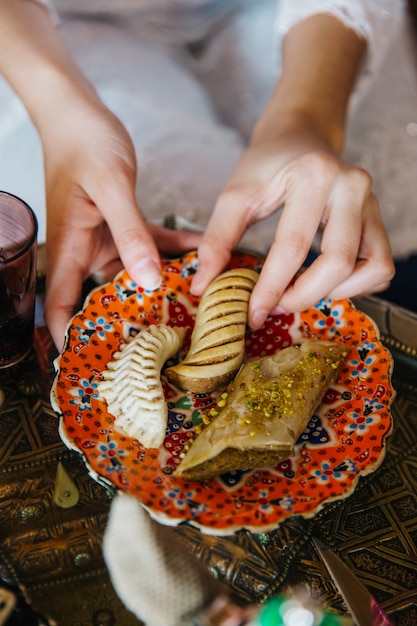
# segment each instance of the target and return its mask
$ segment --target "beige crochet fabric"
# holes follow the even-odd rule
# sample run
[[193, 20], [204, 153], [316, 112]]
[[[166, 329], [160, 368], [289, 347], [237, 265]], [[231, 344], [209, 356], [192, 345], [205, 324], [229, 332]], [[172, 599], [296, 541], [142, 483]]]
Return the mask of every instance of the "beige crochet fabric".
[[134, 497], [120, 494], [113, 501], [103, 543], [104, 556], [115, 591], [128, 609], [148, 626], [181, 626], [185, 623], [184, 616], [191, 612], [197, 611], [218, 596], [227, 594], [227, 588], [214, 578], [192, 553], [178, 534], [172, 528], [157, 524]]

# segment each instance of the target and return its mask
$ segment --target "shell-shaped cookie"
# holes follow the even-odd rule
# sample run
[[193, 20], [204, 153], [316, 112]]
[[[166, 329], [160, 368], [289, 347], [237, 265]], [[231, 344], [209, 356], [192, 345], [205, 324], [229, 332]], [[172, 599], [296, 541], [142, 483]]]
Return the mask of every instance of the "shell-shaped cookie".
[[258, 273], [250, 268], [234, 268], [219, 275], [207, 288], [203, 294], [197, 312], [190, 347], [186, 356], [179, 364], [167, 369], [166, 374], [173, 383], [180, 387], [196, 393], [209, 392], [229, 382], [234, 376], [243, 362], [245, 354], [244, 347], [247, 318], [248, 304], [251, 293], [258, 279]]
[[102, 380], [99, 384], [99, 392], [106, 400], [109, 413], [115, 417], [114, 425], [116, 429], [140, 441], [145, 448], [157, 448], [161, 446], [166, 434], [168, 411], [160, 378], [161, 370], [166, 360], [176, 354], [181, 346], [186, 332], [186, 328], [172, 327], [163, 324], [150, 326], [140, 331], [133, 339], [122, 345], [119, 351], [114, 354], [113, 360], [107, 364], [107, 369], [102, 372]]

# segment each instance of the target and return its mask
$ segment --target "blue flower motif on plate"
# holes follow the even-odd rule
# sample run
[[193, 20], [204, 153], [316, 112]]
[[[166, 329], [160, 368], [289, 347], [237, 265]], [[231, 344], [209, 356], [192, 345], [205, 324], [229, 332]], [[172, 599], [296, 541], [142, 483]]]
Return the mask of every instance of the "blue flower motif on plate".
[[100, 454], [99, 458], [108, 463], [106, 470], [111, 472], [115, 471], [117, 472], [125, 468], [120, 460], [126, 453], [123, 449], [119, 448], [116, 442], [112, 441], [109, 439], [107, 443], [103, 443], [99, 444], [98, 448], [101, 454]]
[[334, 467], [332, 467], [330, 462], [326, 460], [321, 463], [321, 468], [312, 471], [311, 473], [314, 478], [319, 482], [323, 483], [327, 483], [331, 477], [341, 481], [345, 480], [347, 477], [346, 473], [349, 472], [357, 473], [357, 471], [354, 462], [348, 459]]
[[368, 433], [370, 427], [380, 422], [380, 416], [377, 411], [383, 408], [383, 406], [379, 404], [377, 400], [369, 400], [365, 407], [364, 411], [360, 413], [355, 411], [346, 414], [353, 421], [345, 426], [345, 431], [351, 434], [355, 433], [359, 435], [363, 435]]
[[83, 378], [79, 382], [79, 387], [73, 387], [69, 389], [69, 394], [75, 397], [71, 400], [69, 404], [78, 405], [79, 410], [91, 410], [91, 398], [98, 399], [99, 397], [98, 387], [98, 383], [89, 379]]
[[112, 324], [108, 322], [107, 318], [99, 317], [95, 320], [89, 319], [84, 320], [84, 324], [85, 328], [78, 326], [75, 327], [80, 334], [78, 336], [78, 340], [83, 342], [87, 344], [90, 342], [92, 336], [96, 335], [100, 340], [104, 341], [107, 337], [107, 333], [113, 333], [114, 331]]
[[332, 300], [324, 298], [314, 308], [323, 315], [314, 323], [314, 327], [321, 330], [325, 330], [328, 337], [332, 338], [340, 333], [340, 331], [346, 324], [346, 320], [344, 316], [344, 306], [340, 304], [335, 304]]

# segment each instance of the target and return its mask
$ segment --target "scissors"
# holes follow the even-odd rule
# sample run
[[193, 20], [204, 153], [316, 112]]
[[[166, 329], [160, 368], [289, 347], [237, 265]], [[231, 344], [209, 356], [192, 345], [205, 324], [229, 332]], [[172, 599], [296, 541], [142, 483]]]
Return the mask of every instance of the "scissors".
[[320, 557], [327, 569], [339, 592], [343, 598], [356, 625], [357, 626], [393, 626], [392, 622], [387, 617], [375, 599], [349, 568], [345, 564], [338, 555], [334, 552], [325, 544], [317, 538], [313, 538], [313, 543]]

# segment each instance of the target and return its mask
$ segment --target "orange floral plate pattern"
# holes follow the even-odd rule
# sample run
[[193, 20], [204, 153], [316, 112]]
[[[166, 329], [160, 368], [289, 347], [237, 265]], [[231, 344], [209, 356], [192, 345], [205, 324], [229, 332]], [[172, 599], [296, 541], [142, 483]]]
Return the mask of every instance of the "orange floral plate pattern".
[[[346, 300], [335, 301], [325, 298], [314, 307], [302, 313], [271, 316], [259, 331], [246, 333], [246, 349], [249, 357], [269, 354], [306, 338], [343, 342], [352, 346], [338, 379], [328, 390], [321, 405], [297, 443], [294, 456], [274, 467], [225, 474], [211, 481], [200, 483], [176, 478], [173, 472], [203, 413], [215, 405], [217, 394], [188, 394], [169, 383], [162, 370], [161, 378], [169, 411], [168, 429], [161, 449], [144, 449], [138, 441], [120, 434], [113, 427], [114, 420], [98, 390], [101, 374], [120, 344], [149, 324], [162, 323], [189, 328], [180, 356], [186, 353], [199, 300], [188, 292], [197, 264], [196, 253], [190, 253], [177, 259], [164, 261], [162, 286], [151, 293], [135, 284], [126, 272], [122, 272], [111, 282], [95, 289], [88, 297], [83, 308], [69, 323], [64, 349], [55, 362], [56, 375], [51, 394], [52, 404], [60, 419], [60, 434], [67, 446], [81, 453], [93, 478], [137, 497], [153, 516], [164, 524], [173, 525], [187, 521], [207, 533], [226, 535], [243, 528], [258, 532], [272, 529], [292, 515], [313, 516], [326, 502], [347, 497], [354, 489], [360, 477], [375, 470], [384, 459], [386, 439], [392, 429], [390, 406], [395, 393], [391, 385], [392, 360], [389, 351], [381, 344], [375, 323]], [[244, 253], [237, 253], [232, 259], [231, 266], [251, 266], [260, 271], [263, 259]], [[177, 356], [165, 364], [176, 363]]]

